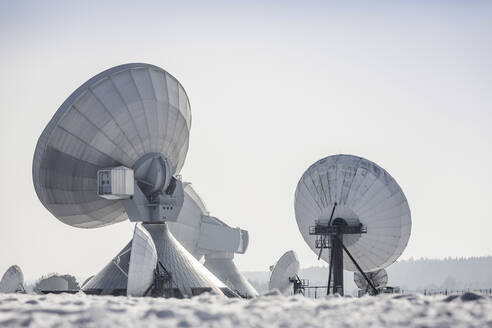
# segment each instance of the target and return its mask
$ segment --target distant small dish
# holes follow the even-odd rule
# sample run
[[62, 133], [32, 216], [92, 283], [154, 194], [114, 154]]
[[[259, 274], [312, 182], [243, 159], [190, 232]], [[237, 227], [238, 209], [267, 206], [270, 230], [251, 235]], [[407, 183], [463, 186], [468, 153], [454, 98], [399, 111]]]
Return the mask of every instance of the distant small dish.
[[[375, 288], [381, 288], [386, 286], [388, 282], [388, 277], [387, 273], [385, 269], [382, 269], [371, 272], [367, 272], [365, 273], [368, 279], [371, 281]], [[360, 272], [354, 272], [354, 281], [358, 288], [366, 292], [369, 291], [370, 287], [367, 281]]]
[[25, 292], [23, 284], [24, 284], [24, 278], [23, 273], [19, 266], [15, 265], [9, 267], [2, 277], [0, 281], [0, 293], [8, 293]]
[[289, 290], [293, 290], [294, 280], [298, 279], [298, 275], [300, 268], [300, 264], [296, 254], [294, 251], [290, 250], [282, 255], [278, 261], [272, 269], [268, 287], [270, 292], [271, 290], [278, 289], [282, 294], [286, 295], [289, 291]]

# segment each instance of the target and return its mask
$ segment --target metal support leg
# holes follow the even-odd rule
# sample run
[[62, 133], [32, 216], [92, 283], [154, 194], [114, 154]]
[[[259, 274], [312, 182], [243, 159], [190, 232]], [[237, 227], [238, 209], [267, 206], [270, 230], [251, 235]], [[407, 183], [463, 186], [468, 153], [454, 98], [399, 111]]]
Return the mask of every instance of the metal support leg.
[[342, 296], [344, 295], [343, 276], [343, 248], [342, 238], [336, 235], [331, 235], [332, 248], [331, 248], [333, 259], [333, 287], [332, 292], [333, 294], [337, 293]]
[[375, 287], [372, 282], [363, 271], [361, 268], [352, 256], [351, 254], [345, 246], [342, 241], [338, 236], [334, 236], [334, 239], [337, 239], [339, 242], [341, 246], [346, 253], [360, 272], [371, 287], [376, 296], [377, 295], [380, 294], [379, 293]]
[[330, 295], [330, 289], [332, 277], [333, 263], [333, 250], [330, 254], [329, 272], [328, 280], [327, 291], [327, 295]]

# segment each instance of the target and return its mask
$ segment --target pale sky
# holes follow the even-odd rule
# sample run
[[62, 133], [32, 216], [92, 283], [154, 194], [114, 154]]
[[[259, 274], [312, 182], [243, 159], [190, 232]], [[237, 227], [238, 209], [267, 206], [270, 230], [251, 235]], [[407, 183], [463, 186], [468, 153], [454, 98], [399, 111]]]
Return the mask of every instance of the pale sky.
[[85, 276], [96, 273], [131, 239], [133, 226], [128, 222], [93, 230], [76, 229], [60, 222], [43, 207], [33, 190], [32, 161], [37, 138], [62, 102], [81, 84], [104, 69], [128, 62], [147, 62], [164, 68], [182, 83], [190, 99], [193, 118], [188, 155], [182, 173], [184, 180], [191, 181], [206, 203], [212, 215], [250, 232], [249, 251], [235, 260], [242, 271], [265, 270], [287, 250], [295, 249], [303, 267], [322, 264], [302, 240], [294, 216], [294, 192], [301, 175], [312, 163], [326, 156], [341, 153], [359, 155], [379, 164], [395, 178], [407, 196], [412, 213], [412, 235], [402, 258], [491, 255], [492, 251], [492, 126], [492, 1], [306, 1], [198, 2], [50, 1], [33, 2], [0, 0], [0, 182], [0, 276], [11, 264], [19, 264], [28, 280], [53, 271]]

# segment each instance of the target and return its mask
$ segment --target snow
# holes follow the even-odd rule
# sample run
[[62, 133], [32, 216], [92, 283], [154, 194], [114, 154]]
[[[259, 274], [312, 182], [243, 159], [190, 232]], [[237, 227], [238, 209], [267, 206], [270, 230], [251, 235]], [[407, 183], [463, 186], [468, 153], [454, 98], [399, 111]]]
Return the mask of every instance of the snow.
[[227, 327], [239, 328], [244, 327], [376, 327], [492, 327], [492, 298], [470, 293], [460, 296], [382, 295], [374, 297], [368, 296], [359, 298], [332, 296], [321, 299], [314, 299], [297, 296], [285, 297], [274, 292], [251, 300], [229, 299], [219, 296], [207, 294], [184, 300], [128, 297], [90, 296], [82, 294], [40, 295], [10, 294], [0, 294], [0, 327], [20, 326], [43, 327]]

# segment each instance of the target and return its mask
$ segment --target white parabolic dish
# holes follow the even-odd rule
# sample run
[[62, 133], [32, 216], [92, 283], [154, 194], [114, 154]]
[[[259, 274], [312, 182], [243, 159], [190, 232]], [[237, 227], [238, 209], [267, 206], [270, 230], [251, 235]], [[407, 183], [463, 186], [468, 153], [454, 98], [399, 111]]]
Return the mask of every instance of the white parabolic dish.
[[43, 205], [57, 218], [68, 225], [84, 228], [95, 228], [119, 222], [127, 219], [123, 206], [122, 200], [108, 200], [98, 196], [96, 179], [98, 169], [120, 166], [132, 168], [136, 161], [146, 154], [155, 153], [161, 154], [169, 161], [172, 175], [179, 173], [187, 154], [191, 121], [191, 112], [188, 98], [181, 84], [172, 76], [161, 68], [147, 64], [135, 63], [114, 67], [95, 76], [73, 92], [59, 108], [40, 136], [35, 151], [33, 163], [33, 180], [36, 192]]
[[[374, 271], [386, 267], [392, 263], [401, 255], [409, 240], [411, 229], [411, 213], [406, 198], [396, 181], [382, 168], [376, 164], [363, 158], [350, 155], [333, 155], [320, 160], [309, 167], [303, 175], [298, 183], [295, 195], [295, 213], [298, 226], [303, 238], [312, 250], [318, 255], [319, 251], [315, 246], [316, 235], [309, 235], [309, 227], [315, 225], [315, 220], [328, 220], [335, 203], [338, 203], [332, 219], [340, 217], [346, 219], [357, 219], [367, 228], [367, 232], [359, 235], [344, 235], [343, 240], [344, 244], [361, 267], [364, 272]], [[344, 254], [343, 261], [345, 270], [356, 271], [357, 269], [349, 257]], [[330, 263], [330, 248], [322, 251], [322, 257], [326, 262]]]
[[298, 273], [300, 268], [300, 264], [298, 260], [297, 256], [295, 252], [291, 250], [283, 254], [274, 267], [271, 274], [269, 282], [269, 290], [278, 289], [282, 294], [286, 294], [291, 287], [292, 289], [293, 283], [288, 279], [295, 278]]
[[[371, 272], [365, 272], [365, 273], [367, 277], [373, 284], [375, 288], [385, 287], [386, 286], [388, 281], [388, 277], [387, 273], [385, 269], [382, 269]], [[368, 290], [369, 288], [369, 284], [368, 284], [366, 279], [364, 278], [360, 272], [354, 272], [354, 281], [358, 288], [362, 290]]]
[[19, 291], [23, 291], [24, 277], [22, 271], [19, 266], [15, 265], [9, 267], [2, 277], [0, 281], [0, 293], [13, 293]]

